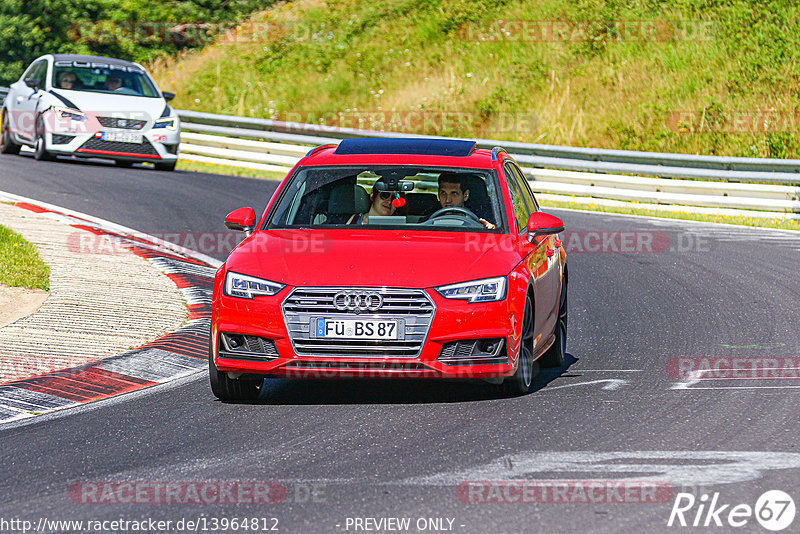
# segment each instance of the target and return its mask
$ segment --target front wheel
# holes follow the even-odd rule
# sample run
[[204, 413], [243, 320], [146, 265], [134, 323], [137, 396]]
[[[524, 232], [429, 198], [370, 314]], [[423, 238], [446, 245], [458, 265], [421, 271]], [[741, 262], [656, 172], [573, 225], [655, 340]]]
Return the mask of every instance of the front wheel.
[[261, 391], [263, 380], [244, 379], [246, 378], [233, 379], [229, 378], [227, 373], [218, 371], [214, 363], [214, 359], [211, 349], [209, 352], [209, 376], [211, 388], [214, 396], [223, 401], [252, 401], [257, 399]]
[[524, 395], [530, 392], [533, 379], [538, 370], [538, 363], [534, 361], [533, 357], [534, 339], [534, 310], [533, 301], [530, 295], [528, 295], [525, 302], [525, 306], [523, 314], [522, 333], [520, 344], [520, 352], [518, 360], [517, 369], [514, 375], [505, 379], [501, 386], [503, 393], [510, 396], [515, 396]]
[[13, 141], [8, 116], [8, 110], [3, 110], [2, 115], [2, 123], [0, 127], [0, 153], [7, 154], [19, 154], [22, 145], [17, 144]]
[[568, 309], [567, 292], [568, 286], [566, 276], [564, 280], [559, 301], [559, 308], [557, 321], [555, 329], [555, 339], [552, 346], [539, 358], [541, 366], [545, 368], [558, 368], [563, 365], [566, 352], [567, 329], [568, 317]]
[[38, 161], [48, 161], [54, 159], [53, 155], [48, 152], [46, 148], [46, 133], [44, 125], [44, 120], [41, 114], [36, 118], [36, 131], [34, 149], [34, 158]]

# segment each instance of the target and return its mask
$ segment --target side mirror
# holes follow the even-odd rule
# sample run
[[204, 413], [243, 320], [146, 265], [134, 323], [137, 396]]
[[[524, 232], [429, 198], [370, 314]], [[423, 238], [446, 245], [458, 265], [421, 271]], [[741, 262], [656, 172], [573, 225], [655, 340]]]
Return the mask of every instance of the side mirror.
[[226, 227], [231, 230], [244, 231], [249, 236], [255, 228], [255, 213], [252, 207], [242, 207], [230, 212], [226, 217], [224, 222]]
[[169, 102], [175, 98], [175, 93], [169, 92], [162, 92], [162, 95], [165, 100]]
[[527, 225], [528, 239], [532, 241], [536, 236], [556, 234], [563, 231], [564, 231], [564, 225], [562, 220], [552, 215], [542, 212], [537, 212], [530, 215]]
[[41, 83], [39, 79], [35, 78], [28, 78], [24, 80], [25, 84], [30, 88], [31, 88], [37, 91], [40, 86]]

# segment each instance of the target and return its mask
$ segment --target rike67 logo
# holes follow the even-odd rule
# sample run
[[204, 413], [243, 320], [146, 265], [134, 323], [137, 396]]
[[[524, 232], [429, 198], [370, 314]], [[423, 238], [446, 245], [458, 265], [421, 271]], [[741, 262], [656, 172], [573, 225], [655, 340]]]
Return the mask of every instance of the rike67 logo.
[[754, 506], [744, 503], [737, 504], [723, 503], [718, 491], [712, 495], [704, 494], [697, 498], [691, 493], [677, 493], [668, 521], [666, 526], [695, 527], [731, 527], [738, 528], [747, 526], [753, 518], [764, 528], [771, 531], [781, 531], [789, 527], [793, 523], [796, 511], [794, 502], [791, 496], [781, 490], [771, 490], [762, 494], [756, 501]]

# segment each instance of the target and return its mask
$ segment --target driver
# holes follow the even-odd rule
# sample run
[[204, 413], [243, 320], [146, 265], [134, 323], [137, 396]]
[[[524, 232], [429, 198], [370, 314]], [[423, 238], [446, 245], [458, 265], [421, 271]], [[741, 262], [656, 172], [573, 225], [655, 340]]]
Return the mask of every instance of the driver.
[[66, 89], [73, 89], [77, 82], [77, 78], [75, 74], [71, 72], [60, 72], [57, 76], [57, 83], [59, 88]]
[[[459, 208], [468, 209], [463, 205], [469, 198], [470, 191], [468, 190], [466, 175], [455, 173], [443, 173], [439, 176], [438, 183], [438, 198], [442, 208], [458, 207]], [[495, 229], [496, 225], [480, 217], [480, 222], [488, 229]]]

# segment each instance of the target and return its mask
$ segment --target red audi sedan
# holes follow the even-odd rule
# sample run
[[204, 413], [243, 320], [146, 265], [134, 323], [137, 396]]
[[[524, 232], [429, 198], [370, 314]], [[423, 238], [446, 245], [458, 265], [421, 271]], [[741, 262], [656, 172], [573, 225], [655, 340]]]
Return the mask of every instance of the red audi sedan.
[[288, 174], [276, 191], [258, 223], [253, 208], [238, 208], [225, 218], [226, 227], [248, 233], [216, 273], [213, 290], [209, 368], [212, 392], [221, 400], [246, 400], [258, 398], [265, 378], [372, 377], [482, 379], [498, 385], [509, 395], [527, 394], [537, 367], [560, 367], [564, 359], [568, 319], [566, 254], [558, 235], [564, 228], [561, 219], [542, 212], [517, 163], [501, 148], [478, 150], [474, 141], [434, 139], [351, 139], [311, 150]]

